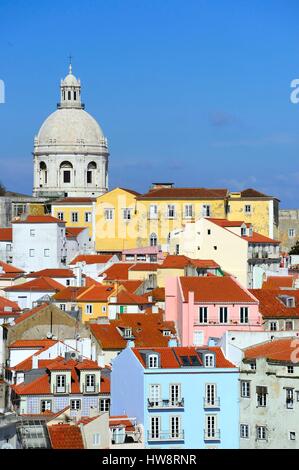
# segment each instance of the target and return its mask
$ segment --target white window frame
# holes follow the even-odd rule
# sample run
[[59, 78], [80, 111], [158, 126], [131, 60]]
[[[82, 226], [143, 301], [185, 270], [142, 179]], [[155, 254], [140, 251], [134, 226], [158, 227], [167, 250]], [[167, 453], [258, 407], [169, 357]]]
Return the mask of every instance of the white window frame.
[[174, 204], [168, 204], [167, 207], [167, 218], [170, 219], [174, 219], [176, 216], [176, 205]]
[[[206, 306], [199, 306], [198, 313], [198, 322], [201, 324], [207, 324], [208, 322], [208, 307]], [[202, 318], [203, 321], [201, 321], [201, 316]]]
[[215, 356], [212, 354], [205, 354], [204, 359], [204, 365], [205, 367], [214, 368], [215, 366]]
[[87, 213], [86, 211], [84, 215], [85, 223], [91, 223], [92, 221], [92, 212], [88, 211]]
[[242, 398], [250, 398], [251, 394], [251, 382], [246, 380], [241, 380], [240, 383], [240, 394]]
[[34, 237], [36, 233], [34, 232], [36, 232], [35, 229], [30, 229], [30, 236], [33, 237]]
[[[248, 324], [249, 322], [249, 307], [247, 306], [243, 306], [241, 307], [240, 308], [240, 324]], [[247, 321], [244, 321], [245, 320]]]
[[191, 218], [193, 217], [194, 209], [193, 204], [185, 204], [184, 209], [184, 218]]
[[241, 422], [240, 427], [240, 438], [245, 439], [249, 439], [250, 435], [249, 425], [247, 424], [242, 424]]
[[132, 220], [132, 208], [123, 208], [123, 220], [129, 221], [127, 220]]
[[158, 368], [159, 366], [159, 358], [157, 354], [149, 354], [148, 357], [148, 368], [154, 369], [152, 368]]
[[51, 249], [48, 248], [44, 249], [44, 257], [50, 257], [50, 250]]
[[289, 228], [288, 231], [288, 238], [295, 238], [296, 234], [296, 230], [293, 228]]
[[245, 204], [244, 207], [244, 213], [247, 214], [251, 214], [252, 212], [252, 206], [249, 204]]
[[35, 257], [35, 249], [29, 249], [29, 257]]
[[104, 210], [104, 214], [105, 220], [113, 220], [114, 216], [114, 209], [112, 208], [105, 208]]
[[256, 429], [256, 436], [257, 440], [267, 440], [267, 430], [266, 426], [257, 426]]
[[[228, 307], [226, 306], [220, 306], [219, 309], [219, 323], [222, 324], [228, 324], [229, 318], [228, 319], [229, 314]], [[226, 321], [223, 321], [225, 310], [226, 312]]]
[[99, 433], [93, 433], [93, 446], [97, 446], [101, 444], [101, 434]]
[[57, 218], [62, 221], [64, 220], [64, 213], [59, 211], [58, 213], [57, 211]]
[[170, 439], [179, 439], [181, 435], [182, 429], [182, 419], [180, 415], [170, 415], [169, 418], [169, 435]]
[[153, 402], [153, 406], [159, 406], [159, 405], [161, 401], [161, 385], [159, 384], [149, 384], [149, 400], [152, 404]]
[[81, 400], [79, 399], [71, 399], [70, 402], [70, 409], [73, 411], [77, 411], [81, 409]]

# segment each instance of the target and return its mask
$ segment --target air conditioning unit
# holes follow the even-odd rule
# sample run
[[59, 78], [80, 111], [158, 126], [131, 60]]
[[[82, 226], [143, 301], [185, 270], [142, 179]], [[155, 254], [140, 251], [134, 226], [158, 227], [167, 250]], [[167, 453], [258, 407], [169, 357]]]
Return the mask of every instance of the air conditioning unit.
[[65, 354], [65, 359], [68, 360], [79, 360], [79, 353], [76, 351], [66, 351]]

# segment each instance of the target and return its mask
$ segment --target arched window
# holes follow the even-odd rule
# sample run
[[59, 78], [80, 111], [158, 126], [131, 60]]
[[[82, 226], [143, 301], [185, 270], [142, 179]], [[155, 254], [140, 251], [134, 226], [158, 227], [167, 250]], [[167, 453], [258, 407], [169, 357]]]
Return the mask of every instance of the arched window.
[[47, 184], [47, 166], [45, 162], [41, 161], [39, 166], [40, 172], [40, 181], [41, 187], [43, 184]]
[[60, 174], [62, 175], [62, 179], [63, 183], [71, 183], [71, 176], [73, 167], [71, 163], [67, 161], [65, 161], [60, 164]]
[[154, 233], [153, 232], [150, 236], [150, 246], [157, 246], [157, 235]]
[[97, 166], [95, 162], [93, 161], [89, 163], [87, 167], [87, 182], [88, 184], [92, 184], [94, 179], [93, 174], [94, 176], [95, 171], [97, 168]]

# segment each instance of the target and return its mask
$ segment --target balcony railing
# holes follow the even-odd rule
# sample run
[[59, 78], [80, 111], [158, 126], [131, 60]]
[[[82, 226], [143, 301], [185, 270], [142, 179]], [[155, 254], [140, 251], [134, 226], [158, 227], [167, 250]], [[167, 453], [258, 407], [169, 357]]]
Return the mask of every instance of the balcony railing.
[[53, 389], [53, 393], [56, 394], [68, 394], [70, 390], [70, 388], [69, 384], [68, 384], [64, 386], [60, 386], [54, 385]]
[[220, 441], [220, 430], [212, 429], [210, 430], [204, 429], [204, 440], [207, 441]]
[[184, 439], [184, 432], [185, 431], [182, 430], [173, 432], [169, 431], [164, 431], [152, 433], [153, 432], [148, 431], [147, 437], [148, 441], [183, 441]]
[[167, 399], [163, 400], [152, 400], [148, 399], [148, 407], [149, 409], [168, 408], [172, 409], [176, 408], [176, 409], [180, 408], [184, 408], [184, 398], [183, 398], [179, 400], [171, 400]]
[[220, 398], [208, 399], [205, 396], [203, 399], [204, 404], [204, 408], [220, 408]]
[[82, 392], [86, 394], [92, 394], [99, 393], [99, 384], [91, 385], [89, 385], [89, 386], [84, 383], [82, 385]]

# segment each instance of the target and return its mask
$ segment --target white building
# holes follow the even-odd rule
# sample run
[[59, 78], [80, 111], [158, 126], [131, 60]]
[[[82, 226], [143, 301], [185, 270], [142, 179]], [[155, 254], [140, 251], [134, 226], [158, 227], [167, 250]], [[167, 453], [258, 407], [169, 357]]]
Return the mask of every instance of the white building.
[[99, 196], [108, 190], [108, 146], [102, 130], [95, 119], [84, 110], [84, 105], [81, 101], [81, 82], [72, 73], [72, 68], [70, 64], [69, 73], [60, 83], [61, 95], [58, 109], [49, 116], [42, 125], [34, 141], [34, 196], [60, 197], [77, 196]]
[[57, 268], [64, 267], [66, 263], [67, 247], [65, 222], [50, 216], [27, 216], [25, 220], [20, 219], [12, 223], [13, 231], [13, 264], [27, 272], [38, 271], [47, 268]]

